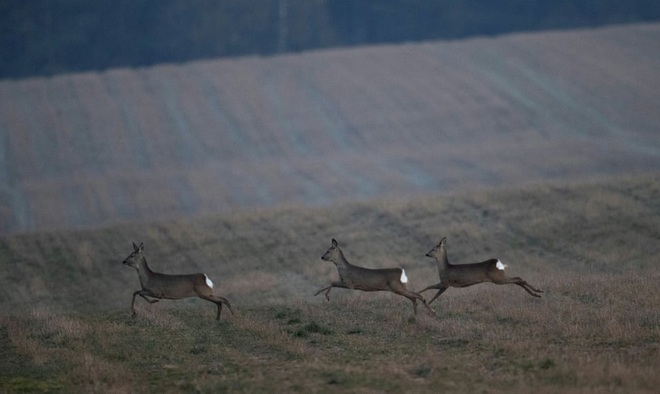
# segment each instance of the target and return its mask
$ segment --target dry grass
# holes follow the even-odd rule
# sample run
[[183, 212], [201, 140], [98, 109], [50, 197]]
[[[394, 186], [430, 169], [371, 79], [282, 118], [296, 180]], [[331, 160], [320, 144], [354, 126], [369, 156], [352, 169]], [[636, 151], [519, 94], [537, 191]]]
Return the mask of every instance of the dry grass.
[[[541, 185], [524, 189], [450, 195], [404, 201], [373, 201], [324, 209], [291, 208], [189, 221], [109, 228], [96, 231], [29, 234], [0, 239], [0, 263], [4, 266], [0, 326], [0, 390], [4, 392], [38, 391], [85, 392], [258, 392], [375, 392], [655, 392], [660, 383], [656, 369], [660, 362], [660, 274], [657, 269], [660, 234], [660, 183], [656, 177], [616, 178], [590, 184]], [[450, 289], [433, 304], [438, 316], [412, 315], [409, 300], [393, 295], [332, 290], [330, 303], [311, 294], [336, 276], [333, 265], [318, 259], [333, 237], [339, 238], [349, 261], [371, 267], [403, 265], [416, 290], [438, 280], [434, 262], [423, 256], [443, 234], [448, 236], [449, 259], [454, 262], [474, 262], [494, 255], [508, 263], [510, 272], [545, 290], [543, 299], [535, 299], [516, 286], [481, 285], [463, 289]], [[198, 299], [150, 305], [138, 299], [138, 318], [129, 316], [130, 293], [139, 286], [134, 272], [120, 264], [133, 239], [145, 242], [151, 266], [165, 272], [207, 271], [235, 307], [236, 315], [224, 312], [221, 322], [214, 321], [215, 306]]]

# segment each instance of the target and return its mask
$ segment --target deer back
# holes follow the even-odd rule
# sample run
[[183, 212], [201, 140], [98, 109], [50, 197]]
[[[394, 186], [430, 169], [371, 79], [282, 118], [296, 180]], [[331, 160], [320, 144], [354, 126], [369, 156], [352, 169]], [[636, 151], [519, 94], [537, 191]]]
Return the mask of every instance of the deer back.
[[441, 278], [446, 280], [451, 285], [459, 287], [468, 286], [479, 283], [490, 281], [494, 268], [496, 271], [495, 265], [498, 260], [494, 259], [491, 259], [486, 261], [472, 264], [454, 264], [450, 265], [443, 270], [444, 272], [441, 271]]
[[375, 269], [370, 269], [356, 266], [352, 266], [351, 269], [340, 271], [340, 277], [344, 283], [353, 288], [365, 291], [389, 290], [391, 283], [401, 283], [401, 279], [403, 271], [401, 268]]
[[182, 275], [171, 275], [159, 273], [153, 273], [147, 282], [143, 287], [161, 298], [177, 299], [196, 296], [202, 293], [212, 294], [212, 290], [206, 283], [207, 276], [200, 273], [196, 274]]

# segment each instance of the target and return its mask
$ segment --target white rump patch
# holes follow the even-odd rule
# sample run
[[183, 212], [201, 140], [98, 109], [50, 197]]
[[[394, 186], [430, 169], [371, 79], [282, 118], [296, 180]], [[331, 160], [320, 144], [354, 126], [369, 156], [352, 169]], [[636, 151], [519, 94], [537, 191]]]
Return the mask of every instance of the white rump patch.
[[496, 268], [500, 270], [504, 271], [507, 266], [508, 265], [503, 264], [499, 259], [496, 264]]
[[210, 278], [206, 275], [204, 275], [205, 277], [206, 285], [210, 288], [212, 289], [214, 286], [214, 285]]
[[402, 267], [402, 272], [401, 277], [400, 279], [401, 283], [407, 283], [408, 281], [408, 279], [405, 273], [405, 271]]

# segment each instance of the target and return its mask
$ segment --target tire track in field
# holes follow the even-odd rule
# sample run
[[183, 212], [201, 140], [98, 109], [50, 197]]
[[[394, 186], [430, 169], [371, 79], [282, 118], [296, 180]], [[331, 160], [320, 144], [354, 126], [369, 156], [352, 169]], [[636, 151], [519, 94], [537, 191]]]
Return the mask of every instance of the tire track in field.
[[225, 110], [226, 106], [220, 93], [217, 87], [210, 77], [207, 70], [200, 67], [194, 74], [206, 100], [210, 114], [216, 121], [221, 131], [229, 134], [232, 144], [221, 151], [221, 155], [225, 158], [230, 157], [255, 157], [259, 155], [250, 142], [248, 138], [242, 130], [239, 122], [230, 111]]
[[339, 106], [313, 82], [311, 78], [307, 78], [301, 85], [309, 99], [317, 119], [321, 124], [326, 134], [330, 136], [339, 149], [344, 153], [354, 153], [364, 148], [365, 142], [358, 130], [347, 121]]
[[21, 231], [28, 230], [33, 228], [33, 221], [28, 200], [21, 189], [15, 182], [15, 177], [12, 171], [13, 166], [12, 151], [9, 147], [10, 142], [6, 126], [0, 123], [0, 193], [5, 194], [7, 198], [0, 198], [0, 202], [6, 201], [11, 219], [7, 221], [3, 217], [3, 222], [0, 228], [5, 232], [17, 230]]
[[196, 165], [204, 162], [207, 157], [207, 152], [203, 143], [199, 138], [196, 132], [191, 128], [188, 116], [182, 109], [181, 102], [184, 92], [180, 86], [180, 77], [177, 72], [179, 68], [172, 69], [168, 68], [156, 69], [148, 73], [143, 73], [143, 77], [149, 89], [153, 92], [161, 93], [154, 95], [155, 99], [163, 105], [168, 124], [173, 125], [166, 130], [175, 139], [174, 148], [175, 156], [178, 161], [185, 166]]
[[[286, 85], [287, 74], [280, 69], [268, 71], [265, 77], [264, 86], [264, 90], [271, 106], [276, 125], [272, 130], [284, 136], [288, 143], [286, 147], [292, 147], [295, 154], [302, 156], [310, 156], [314, 153], [310, 144], [304, 135], [305, 133], [299, 124], [304, 123], [293, 111], [288, 111], [286, 107], [299, 104], [285, 99], [282, 96], [283, 85]], [[297, 81], [288, 81], [294, 83]]]
[[[130, 156], [132, 160], [136, 165], [137, 169], [145, 170], [151, 168], [151, 159], [148, 152], [145, 148], [147, 144], [139, 119], [138, 107], [133, 98], [135, 96], [121, 87], [121, 82], [126, 80], [126, 78], [121, 78], [116, 72], [112, 73], [105, 73], [102, 77], [103, 84], [109, 96], [116, 104], [121, 114], [121, 121], [123, 125], [123, 132], [127, 134], [129, 140], [128, 147], [132, 153]], [[120, 212], [123, 205], [119, 203]]]

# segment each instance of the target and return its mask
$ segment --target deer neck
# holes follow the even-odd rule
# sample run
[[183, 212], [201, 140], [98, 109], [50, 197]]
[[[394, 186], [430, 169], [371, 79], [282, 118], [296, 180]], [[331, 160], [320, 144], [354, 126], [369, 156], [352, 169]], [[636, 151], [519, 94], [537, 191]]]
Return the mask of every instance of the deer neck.
[[147, 263], [146, 258], [143, 257], [139, 262], [137, 268], [139, 278], [140, 282], [143, 287], [146, 285], [149, 280], [152, 275], [153, 277], [153, 272], [149, 267]]
[[351, 265], [344, 256], [342, 251], [340, 250], [339, 249], [338, 257], [333, 261], [337, 267], [337, 268], [340, 273], [341, 274], [343, 270], [344, 271], [350, 269]]
[[442, 246], [438, 255], [436, 258], [437, 263], [440, 270], [445, 270], [451, 265], [448, 261], [446, 249]]

